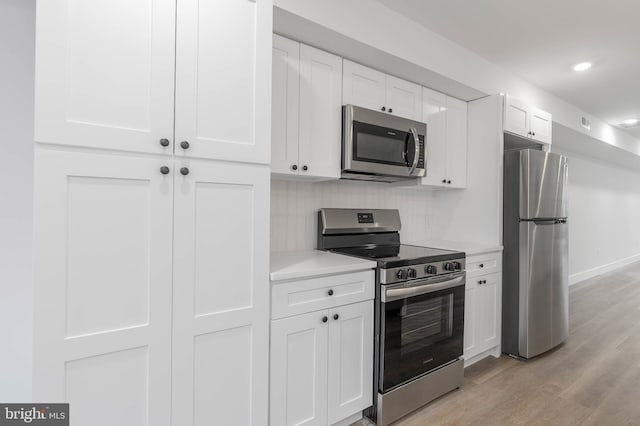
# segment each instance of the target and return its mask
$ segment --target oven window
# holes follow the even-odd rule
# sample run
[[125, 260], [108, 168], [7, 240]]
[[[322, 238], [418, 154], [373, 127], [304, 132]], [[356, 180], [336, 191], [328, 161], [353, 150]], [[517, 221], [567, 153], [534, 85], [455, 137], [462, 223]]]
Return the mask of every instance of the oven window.
[[411, 297], [382, 304], [383, 320], [381, 326], [381, 353], [383, 359], [380, 390], [385, 392], [449, 362], [462, 355], [464, 324], [464, 286]]
[[400, 344], [402, 355], [405, 355], [412, 351], [419, 350], [426, 345], [437, 343], [437, 341], [451, 337], [453, 328], [453, 295], [449, 294], [435, 299], [429, 299], [413, 303], [404, 303], [400, 313], [401, 335]]
[[355, 160], [402, 166], [407, 166], [407, 159], [405, 158], [407, 146], [407, 141], [410, 135], [408, 132], [400, 131], [397, 130], [354, 121], [354, 126], [353, 130], [354, 134], [353, 156]]

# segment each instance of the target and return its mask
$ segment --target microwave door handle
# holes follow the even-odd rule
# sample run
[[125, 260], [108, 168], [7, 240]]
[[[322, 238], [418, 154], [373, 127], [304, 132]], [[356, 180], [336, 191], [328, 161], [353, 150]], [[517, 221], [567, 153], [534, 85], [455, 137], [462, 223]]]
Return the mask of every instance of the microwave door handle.
[[412, 166], [409, 171], [409, 175], [412, 175], [416, 168], [418, 164], [420, 151], [420, 147], [419, 138], [417, 132], [417, 130], [413, 127], [412, 126], [409, 130], [413, 137], [415, 144], [415, 152]]

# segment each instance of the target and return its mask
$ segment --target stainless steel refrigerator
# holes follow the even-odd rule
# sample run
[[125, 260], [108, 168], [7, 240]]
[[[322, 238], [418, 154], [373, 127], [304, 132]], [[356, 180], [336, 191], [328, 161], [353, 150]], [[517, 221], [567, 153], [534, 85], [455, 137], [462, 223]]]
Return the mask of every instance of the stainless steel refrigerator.
[[567, 183], [568, 170], [566, 157], [537, 150], [506, 151], [504, 166], [504, 190], [503, 219], [504, 224], [502, 352], [521, 358], [530, 358], [543, 353], [565, 341], [568, 336], [568, 241]]

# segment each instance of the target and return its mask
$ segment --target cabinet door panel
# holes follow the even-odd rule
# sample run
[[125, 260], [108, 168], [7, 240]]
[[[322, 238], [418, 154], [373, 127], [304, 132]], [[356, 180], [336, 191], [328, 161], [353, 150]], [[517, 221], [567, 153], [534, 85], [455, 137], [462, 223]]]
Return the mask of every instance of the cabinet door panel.
[[427, 167], [426, 176], [421, 180], [424, 185], [446, 186], [442, 181], [446, 179], [447, 148], [446, 129], [446, 119], [447, 113], [446, 106], [447, 96], [441, 93], [425, 88], [423, 88], [423, 96], [422, 119], [427, 125], [426, 155], [427, 159]]
[[477, 331], [477, 321], [476, 294], [477, 286], [473, 286], [467, 285], [467, 288], [465, 292], [465, 306], [464, 329], [464, 337], [463, 352], [465, 360], [468, 360], [478, 353], [477, 346], [478, 348], [476, 336]]
[[451, 181], [449, 187], [465, 188], [467, 183], [467, 103], [447, 96], [446, 133], [447, 157], [446, 167], [447, 173], [447, 182]]
[[328, 401], [329, 424], [333, 424], [372, 405], [373, 355], [374, 340], [373, 335], [373, 301], [367, 301], [355, 304], [342, 306], [329, 311], [329, 326]]
[[422, 115], [422, 89], [419, 85], [388, 75], [386, 77], [386, 96], [387, 110], [395, 115], [417, 121], [421, 121]]
[[274, 34], [273, 39], [273, 54], [272, 58], [273, 70], [271, 149], [271, 169], [273, 173], [295, 174], [299, 172], [292, 169], [292, 165], [298, 165], [299, 121], [299, 98], [300, 78], [299, 73], [300, 51], [300, 44], [296, 42]]
[[544, 143], [550, 144], [552, 141], [552, 116], [548, 113], [537, 108], [531, 108], [531, 124], [532, 138]]
[[300, 105], [299, 174], [333, 178], [340, 178], [341, 158], [341, 130], [342, 58], [305, 45], [300, 46]]
[[[122, 425], [154, 424], [169, 425], [171, 389], [171, 287], [173, 175], [160, 174], [160, 166], [173, 166], [166, 159], [134, 158], [116, 155], [99, 155], [36, 149], [35, 201], [34, 400], [71, 403], [74, 408], [74, 421], [79, 424]], [[104, 410], [105, 401], [109, 401], [109, 410]]]
[[269, 222], [269, 169], [265, 166], [237, 165], [199, 161], [178, 160], [175, 168], [188, 167], [188, 175], [177, 174], [175, 181], [174, 227], [173, 344], [173, 396], [172, 423], [182, 425], [209, 425], [211, 412], [220, 424], [257, 425], [266, 424], [267, 416], [269, 282], [268, 278]]
[[477, 340], [480, 352], [487, 350], [499, 344], [499, 321], [500, 315], [499, 296], [499, 292], [498, 274], [492, 274], [481, 277], [484, 283], [478, 286], [476, 294], [477, 313], [476, 317], [478, 326], [477, 331]]
[[272, 30], [272, 0], [180, 0], [177, 5], [176, 52], [176, 92], [175, 129], [177, 142], [185, 140], [190, 142], [189, 150], [184, 150], [177, 146], [176, 155], [258, 163], [268, 163], [270, 155], [270, 137]]
[[322, 322], [322, 317], [328, 315], [328, 311], [319, 311], [279, 320], [272, 321], [271, 332], [271, 418], [270, 425], [290, 425], [327, 426], [327, 388], [328, 324]]
[[345, 59], [343, 62], [343, 104], [351, 104], [370, 109], [380, 111], [384, 105], [386, 109], [386, 78], [385, 74], [375, 70]]
[[529, 107], [523, 102], [508, 95], [505, 96], [504, 115], [504, 125], [503, 123], [504, 130], [525, 137], [527, 137], [530, 130], [530, 114]]
[[159, 143], [161, 138], [172, 139], [173, 130], [175, 49], [175, 0], [130, 1], [126, 0], [103, 1], [95, 0], [74, 1], [70, 0], [49, 0], [37, 2], [35, 132], [35, 140], [40, 142], [108, 149], [156, 153], [171, 153], [172, 147], [162, 147]]

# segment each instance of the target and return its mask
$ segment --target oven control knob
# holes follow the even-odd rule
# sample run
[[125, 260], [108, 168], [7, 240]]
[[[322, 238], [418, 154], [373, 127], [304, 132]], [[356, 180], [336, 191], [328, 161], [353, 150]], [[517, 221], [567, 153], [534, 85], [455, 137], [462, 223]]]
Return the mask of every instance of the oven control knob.
[[396, 276], [397, 279], [401, 279], [403, 280], [407, 278], [407, 271], [403, 269], [401, 269], [397, 271]]
[[443, 268], [447, 271], [453, 271], [454, 269], [454, 264], [449, 262], [448, 262], [444, 264]]
[[428, 274], [433, 274], [431, 275], [437, 274], [437, 267], [433, 265], [429, 265], [425, 267], [425, 273]]
[[454, 263], [453, 261], [454, 270], [461, 270], [461, 263], [456, 261]]
[[416, 278], [416, 270], [412, 268], [409, 268], [407, 271], [407, 277], [410, 278]]

